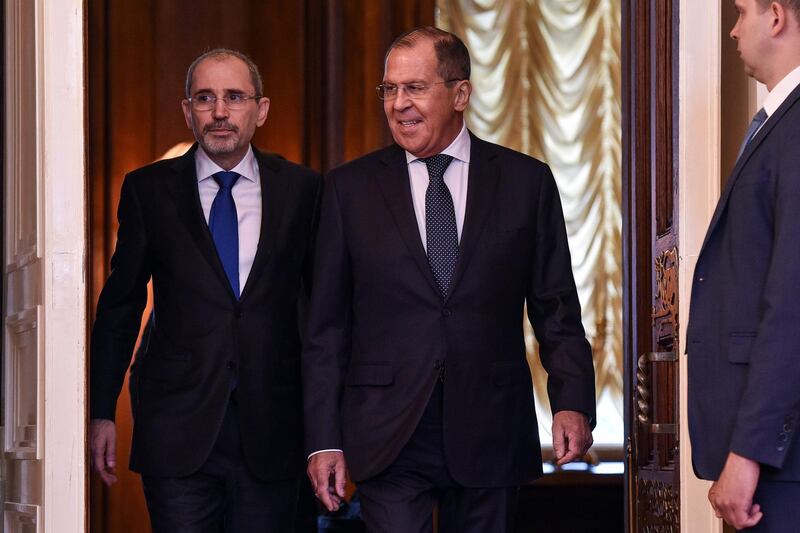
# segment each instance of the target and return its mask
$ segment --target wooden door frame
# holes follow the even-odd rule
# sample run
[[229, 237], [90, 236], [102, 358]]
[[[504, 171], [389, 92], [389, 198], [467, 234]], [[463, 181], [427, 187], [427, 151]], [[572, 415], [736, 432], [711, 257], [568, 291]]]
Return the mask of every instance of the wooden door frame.
[[[19, 447], [20, 461], [32, 464], [30, 471], [23, 469], [5, 481], [4, 516], [9, 532], [35, 520], [36, 532], [80, 533], [86, 529], [86, 324], [85, 313], [86, 267], [86, 214], [84, 92], [84, 0], [9, 0], [3, 3], [4, 49], [4, 115], [4, 188], [32, 176], [35, 181], [35, 224], [26, 226], [34, 236], [29, 246], [15, 257], [4, 257], [5, 262], [19, 261], [20, 269], [34, 265], [11, 306], [4, 309], [4, 320], [25, 322], [38, 336], [34, 350], [36, 370], [36, 440]], [[20, 197], [4, 196], [5, 232], [14, 232]], [[3, 391], [7, 421], [16, 415], [15, 389], [6, 386]], [[23, 116], [15, 104], [22, 93], [32, 100], [35, 113]], [[33, 155], [20, 154], [15, 141], [24, 134], [32, 138]], [[33, 58], [33, 73], [22, 80], [17, 70]], [[6, 359], [17, 351], [7, 337], [3, 348]], [[27, 480], [32, 480], [34, 495], [25, 493]], [[12, 286], [19, 291], [23, 283], [15, 279]], [[6, 385], [13, 383], [8, 372], [4, 378]], [[12, 442], [7, 431], [4, 449]], [[5, 359], [6, 370], [15, 368]]]
[[[681, 215], [678, 237], [680, 245], [679, 280], [679, 314], [685, 324], [688, 317], [692, 274], [705, 232], [719, 196], [720, 184], [721, 135], [720, 130], [720, 50], [721, 44], [720, 11], [723, 0], [699, 3], [693, 0], [679, 0], [679, 33], [677, 45], [678, 73], [677, 143], [676, 148], [679, 187], [678, 211]], [[631, 81], [629, 67], [633, 58], [632, 38], [636, 20], [632, 7], [633, 0], [624, 0], [622, 16], [622, 34], [623, 168], [622, 194], [623, 208], [623, 284], [624, 298], [623, 321], [625, 325], [625, 437], [627, 443], [632, 417], [630, 356], [636, 349], [630, 324], [642, 283], [634, 283], [635, 225], [631, 223], [637, 191], [631, 181], [632, 158], [630, 133], [636, 117], [629, 86]], [[687, 423], [680, 426], [681, 474], [680, 504], [681, 530], [690, 533], [722, 532], [722, 523], [715, 518], [706, 498], [709, 483], [695, 478], [691, 464], [691, 451]], [[680, 364], [680, 420], [687, 421], [686, 364]], [[630, 469], [626, 467], [626, 521], [630, 532], [630, 497], [628, 493]], [[680, 346], [685, 345], [685, 327], [680, 330]]]

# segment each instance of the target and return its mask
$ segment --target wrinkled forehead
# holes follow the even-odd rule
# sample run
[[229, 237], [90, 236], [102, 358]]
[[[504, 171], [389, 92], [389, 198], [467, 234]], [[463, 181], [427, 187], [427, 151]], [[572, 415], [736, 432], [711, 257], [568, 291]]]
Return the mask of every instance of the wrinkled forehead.
[[192, 75], [192, 92], [214, 91], [237, 92], [251, 92], [255, 89], [246, 63], [235, 56], [213, 56], [205, 59], [198, 64]]
[[433, 81], [438, 78], [437, 70], [438, 62], [433, 44], [430, 40], [421, 39], [412, 46], [399, 46], [390, 51], [386, 59], [383, 82], [406, 83], [414, 81]]

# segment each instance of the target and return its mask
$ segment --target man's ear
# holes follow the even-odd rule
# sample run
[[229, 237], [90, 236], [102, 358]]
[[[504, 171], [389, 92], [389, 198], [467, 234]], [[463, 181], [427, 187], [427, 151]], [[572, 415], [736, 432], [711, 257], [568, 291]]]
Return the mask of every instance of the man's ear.
[[786, 27], [787, 23], [787, 12], [785, 7], [778, 1], [772, 1], [769, 7], [771, 19], [770, 36], [772, 37], [776, 37], [782, 33]]
[[181, 103], [182, 108], [186, 124], [189, 129], [192, 129], [192, 125], [191, 104], [187, 99], [183, 99]]
[[265, 97], [261, 97], [258, 101], [258, 108], [257, 127], [263, 125], [267, 118], [269, 109], [270, 102], [269, 98]]
[[458, 83], [456, 90], [454, 102], [454, 107], [455, 111], [462, 112], [466, 109], [471, 95], [472, 89], [471, 83], [467, 80], [462, 80], [456, 83]]

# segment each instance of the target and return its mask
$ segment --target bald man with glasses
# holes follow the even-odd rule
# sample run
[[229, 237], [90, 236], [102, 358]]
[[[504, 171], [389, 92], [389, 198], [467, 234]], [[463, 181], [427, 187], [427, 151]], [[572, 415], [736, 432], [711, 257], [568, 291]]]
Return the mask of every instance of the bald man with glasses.
[[266, 121], [269, 105], [256, 64], [236, 50], [216, 49], [199, 56], [188, 69], [182, 109], [197, 142], [184, 156], [146, 166], [126, 175], [120, 196], [118, 237], [110, 274], [99, 300], [91, 347], [91, 412], [90, 435], [93, 466], [108, 486], [116, 481], [116, 434], [114, 421], [116, 402], [132, 353], [146, 299], [148, 280], [153, 282], [154, 312], [143, 359], [136, 362], [137, 393], [130, 467], [141, 474], [154, 532], [293, 532], [299, 482], [303, 470], [299, 308], [309, 288], [311, 254], [321, 180], [314, 172], [258, 150], [250, 144], [256, 129]]

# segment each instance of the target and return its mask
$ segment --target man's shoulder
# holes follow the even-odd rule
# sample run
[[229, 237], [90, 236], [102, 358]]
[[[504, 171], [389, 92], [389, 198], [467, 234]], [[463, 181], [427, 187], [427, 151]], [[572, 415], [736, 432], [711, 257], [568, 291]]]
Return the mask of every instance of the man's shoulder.
[[277, 153], [254, 150], [256, 158], [260, 167], [264, 166], [268, 169], [278, 174], [283, 174], [293, 179], [305, 181], [317, 184], [321, 179], [321, 175], [316, 171], [303, 165], [288, 160], [284, 157]]
[[124, 179], [129, 183], [141, 184], [148, 183], [161, 183], [166, 178], [179, 174], [194, 162], [192, 156], [185, 154], [174, 158], [164, 159], [153, 162], [128, 172]]
[[471, 133], [471, 157], [482, 157], [491, 160], [497, 160], [506, 165], [519, 166], [523, 166], [542, 171], [549, 168], [546, 163], [536, 158], [522, 152], [497, 144], [482, 139]]
[[385, 167], [395, 161], [401, 161], [405, 164], [404, 152], [397, 144], [392, 144], [387, 146], [346, 162], [330, 171], [329, 175], [363, 175], [364, 172], [379, 168]]

